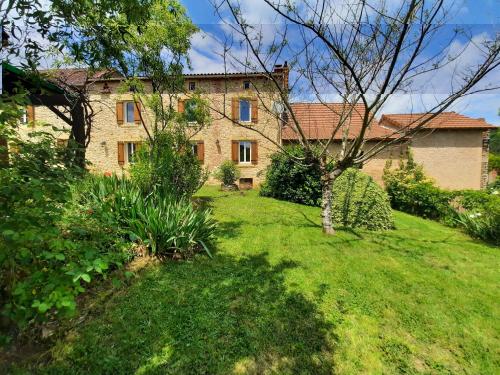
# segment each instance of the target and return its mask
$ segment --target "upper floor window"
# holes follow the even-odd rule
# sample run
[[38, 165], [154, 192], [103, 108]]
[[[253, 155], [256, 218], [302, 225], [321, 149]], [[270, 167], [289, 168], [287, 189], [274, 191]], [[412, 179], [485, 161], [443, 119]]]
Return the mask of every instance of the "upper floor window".
[[239, 144], [239, 163], [250, 163], [251, 161], [251, 142], [249, 141], [240, 141]]
[[250, 89], [250, 81], [244, 81], [243, 84], [243, 88], [246, 90]]
[[130, 102], [124, 102], [125, 122], [128, 123], [134, 123], [135, 119], [134, 110], [134, 102], [128, 101]]
[[189, 91], [195, 91], [196, 89], [196, 82], [192, 81], [188, 83], [188, 87]]
[[251, 105], [250, 100], [249, 100], [244, 99], [239, 101], [239, 120], [242, 122], [250, 122], [251, 120]]
[[185, 102], [185, 106], [184, 111], [188, 123], [196, 123], [197, 121], [197, 104], [195, 100], [189, 100]]

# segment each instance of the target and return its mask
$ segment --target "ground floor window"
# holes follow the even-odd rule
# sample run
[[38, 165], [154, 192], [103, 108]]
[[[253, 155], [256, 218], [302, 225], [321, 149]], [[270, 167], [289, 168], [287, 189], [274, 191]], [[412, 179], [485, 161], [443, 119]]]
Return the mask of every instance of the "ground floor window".
[[239, 163], [250, 163], [251, 161], [251, 142], [249, 141], [240, 141], [239, 144]]
[[136, 143], [128, 142], [126, 144], [126, 150], [127, 162], [131, 164], [135, 163], [134, 162], [134, 155], [137, 149], [137, 145]]

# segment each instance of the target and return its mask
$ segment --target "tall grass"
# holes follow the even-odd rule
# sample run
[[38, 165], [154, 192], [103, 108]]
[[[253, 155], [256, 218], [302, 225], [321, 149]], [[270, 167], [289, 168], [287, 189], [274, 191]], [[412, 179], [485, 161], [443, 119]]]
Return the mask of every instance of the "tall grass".
[[114, 220], [136, 240], [147, 246], [151, 253], [159, 257], [171, 256], [175, 254], [185, 257], [190, 256], [201, 249], [211, 256], [209, 248], [215, 237], [216, 224], [209, 209], [195, 209], [191, 201], [185, 198], [178, 200], [160, 190], [154, 190], [146, 194], [129, 180], [115, 176], [109, 177], [92, 176], [87, 181], [82, 198], [92, 209], [101, 211], [101, 215], [105, 216], [110, 220]]

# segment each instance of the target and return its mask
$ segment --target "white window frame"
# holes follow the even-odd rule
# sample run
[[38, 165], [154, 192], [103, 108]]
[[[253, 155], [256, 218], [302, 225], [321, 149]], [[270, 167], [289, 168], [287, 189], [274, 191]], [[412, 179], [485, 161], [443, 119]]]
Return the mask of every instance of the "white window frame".
[[[123, 105], [124, 105], [124, 110], [123, 108], [124, 114], [124, 123], [129, 124], [135, 124], [135, 110], [136, 110], [134, 101], [125, 101]], [[128, 112], [127, 107], [129, 103], [131, 103], [133, 107], [132, 117], [132, 121], [129, 121], [128, 116]]]
[[195, 91], [196, 89], [196, 82], [194, 81], [189, 81], [188, 84], [188, 90], [191, 91]]
[[[251, 123], [252, 121], [252, 105], [251, 100], [247, 99], [240, 99], [239, 102], [239, 121], [243, 123]], [[248, 120], [242, 120], [242, 118], [241, 114], [242, 108], [241, 103], [244, 101], [248, 102], [248, 112], [249, 110], [248, 116]]]
[[[125, 147], [126, 161], [128, 164], [132, 164], [134, 163], [133, 158], [131, 158], [137, 151], [137, 143], [135, 142], [125, 142]], [[129, 146], [132, 151], [132, 153], [129, 153]]]
[[[252, 149], [252, 142], [250, 141], [239, 141], [238, 146], [238, 163], [241, 164], [250, 164], [252, 159], [251, 157]], [[249, 150], [248, 155], [248, 160], [241, 160], [241, 149], [242, 145], [246, 148], [247, 145]], [[246, 159], [247, 154], [248, 153], [244, 152], [244, 159]]]
[[[244, 81], [243, 84], [243, 89], [247, 90], [251, 88], [251, 82], [249, 81]], [[248, 87], [246, 87], [247, 85], [248, 83]]]

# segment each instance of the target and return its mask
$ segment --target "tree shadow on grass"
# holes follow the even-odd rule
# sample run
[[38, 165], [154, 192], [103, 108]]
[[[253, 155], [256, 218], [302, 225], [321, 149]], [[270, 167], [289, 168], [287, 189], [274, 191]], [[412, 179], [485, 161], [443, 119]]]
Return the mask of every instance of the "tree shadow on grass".
[[241, 234], [241, 227], [244, 223], [243, 221], [239, 220], [237, 221], [219, 222], [217, 225], [217, 237], [227, 239], [234, 238]]
[[54, 358], [46, 370], [59, 373], [79, 373], [198, 374], [231, 374], [297, 373], [324, 374], [332, 372], [333, 349], [328, 334], [332, 327], [317, 308], [316, 304], [299, 293], [287, 291], [283, 271], [298, 266], [290, 261], [271, 266], [264, 253], [247, 258], [219, 256], [212, 261], [200, 258], [191, 263], [171, 263], [148, 270], [129, 288], [103, 304], [93, 320], [69, 335], [54, 353]]

